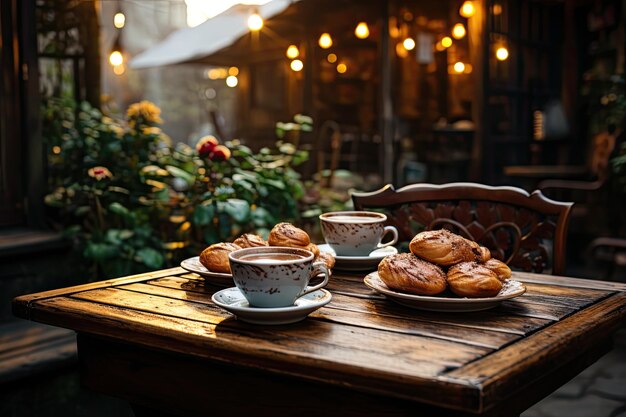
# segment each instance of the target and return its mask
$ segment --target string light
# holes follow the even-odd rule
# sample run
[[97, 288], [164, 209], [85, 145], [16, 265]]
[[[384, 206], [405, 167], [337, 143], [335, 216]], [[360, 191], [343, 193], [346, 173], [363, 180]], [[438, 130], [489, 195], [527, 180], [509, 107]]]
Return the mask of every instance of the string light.
[[338, 73], [342, 74], [346, 72], [347, 70], [347, 65], [343, 63], [339, 63], [336, 68]]
[[370, 33], [369, 28], [366, 22], [361, 22], [356, 26], [355, 31], [355, 36], [360, 39], [364, 39], [368, 38]]
[[254, 13], [248, 17], [248, 21], [247, 21], [249, 29], [253, 31], [258, 31], [263, 27], [264, 23], [262, 18], [258, 13]]
[[445, 48], [449, 48], [452, 44], [453, 42], [451, 38], [449, 37], [444, 37], [441, 41], [441, 45]]
[[493, 15], [500, 15], [502, 12], [502, 7], [500, 4], [496, 3], [497, 4], [494, 4], [492, 9]]
[[457, 39], [462, 39], [466, 34], [466, 30], [463, 24], [459, 23], [453, 27], [452, 34], [452, 36]]
[[408, 51], [409, 51], [414, 49], [416, 45], [414, 40], [411, 38], [406, 38], [403, 42], [403, 47]]
[[124, 74], [125, 70], [125, 67], [122, 63], [121, 65], [117, 65], [113, 67], [113, 70], [114, 74], [119, 76], [120, 75]]
[[303, 68], [303, 63], [302, 61], [298, 59], [294, 59], [291, 63], [290, 66], [293, 71], [298, 72], [302, 70]]
[[475, 8], [473, 2], [469, 0], [466, 0], [462, 5], [459, 11], [460, 15], [466, 18], [470, 18], [471, 17], [475, 14]]
[[233, 66], [228, 69], [228, 75], [233, 76], [237, 76], [239, 73], [239, 71], [238, 67]]
[[318, 41], [319, 46], [324, 49], [327, 49], [331, 47], [333, 43], [333, 41], [329, 33], [323, 33], [320, 37]]
[[123, 64], [124, 60], [123, 56], [121, 52], [117, 50], [113, 50], [115, 51], [112, 51], [109, 57], [109, 61], [111, 65], [115, 66], [119, 66]]
[[233, 75], [226, 77], [226, 82], [227, 86], [232, 88], [237, 86], [238, 82], [238, 78], [235, 76], [231, 76]]
[[115, 27], [119, 29], [123, 28], [125, 25], [125, 15], [121, 12], [119, 12], [114, 15], [114, 17], [113, 22]]
[[456, 62], [453, 66], [454, 71], [458, 73], [463, 73], [465, 69], [465, 65], [464, 63], [459, 61], [460, 62]]
[[437, 42], [435, 46], [435, 49], [440, 52], [444, 51], [446, 48], [447, 47], [443, 46], [441, 42]]
[[333, 53], [329, 53], [327, 57], [327, 61], [330, 63], [335, 63], [337, 60], [337, 55]]
[[287, 48], [286, 52], [286, 56], [290, 59], [294, 59], [298, 57], [299, 55], [299, 50], [297, 46], [295, 45], [291, 45]]
[[500, 46], [496, 51], [496, 57], [499, 61], [503, 61], [507, 60], [509, 56], [509, 52], [507, 48], [503, 46]]

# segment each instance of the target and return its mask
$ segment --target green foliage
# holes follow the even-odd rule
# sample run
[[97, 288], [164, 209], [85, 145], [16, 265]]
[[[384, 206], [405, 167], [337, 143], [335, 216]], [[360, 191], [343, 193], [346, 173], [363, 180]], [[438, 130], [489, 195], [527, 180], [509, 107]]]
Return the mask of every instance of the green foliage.
[[44, 201], [53, 208], [53, 221], [72, 238], [84, 257], [91, 262], [98, 278], [130, 274], [177, 264], [184, 257], [195, 255], [208, 244], [233, 239], [243, 232], [266, 233], [278, 221], [295, 221], [299, 216], [298, 200], [304, 195], [304, 188], [294, 167], [308, 158], [308, 154], [287, 143], [278, 143], [276, 149], [265, 148], [256, 154], [236, 140], [221, 145], [208, 155], [183, 144], [172, 146], [171, 141], [158, 126], [161, 122], [159, 108], [148, 102], [136, 103], [129, 108], [126, 120], [119, 120], [105, 115], [84, 103], [79, 108], [71, 102], [51, 98], [44, 107], [44, 125], [49, 151], [50, 191]]

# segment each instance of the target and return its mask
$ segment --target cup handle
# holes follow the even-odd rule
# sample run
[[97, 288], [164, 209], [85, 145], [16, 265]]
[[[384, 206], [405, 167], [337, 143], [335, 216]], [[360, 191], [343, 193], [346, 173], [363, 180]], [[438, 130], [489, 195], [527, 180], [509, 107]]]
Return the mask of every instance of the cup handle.
[[299, 297], [304, 295], [318, 290], [326, 286], [329, 280], [330, 274], [328, 268], [324, 262], [320, 261], [321, 262], [314, 262], [312, 266], [313, 270], [311, 276], [312, 277], [316, 276], [320, 271], [324, 273], [324, 280], [320, 283], [314, 286], [307, 286], [299, 296]]
[[390, 242], [382, 243], [378, 244], [377, 249], [378, 249], [392, 245], [398, 242], [398, 233], [397, 229], [393, 226], [386, 226], [384, 227], [383, 238], [389, 232], [393, 233], [393, 238]]

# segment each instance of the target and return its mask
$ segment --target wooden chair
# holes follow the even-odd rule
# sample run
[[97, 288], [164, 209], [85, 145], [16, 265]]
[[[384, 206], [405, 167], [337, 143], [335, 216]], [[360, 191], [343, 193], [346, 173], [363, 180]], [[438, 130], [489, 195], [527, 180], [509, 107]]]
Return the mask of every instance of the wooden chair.
[[473, 183], [451, 183], [446, 185], [423, 184], [408, 185], [396, 191], [391, 184], [370, 193], [352, 193], [352, 199], [356, 210], [381, 210], [388, 215], [388, 222], [398, 229], [401, 240], [408, 241], [419, 231], [445, 228], [480, 243], [490, 249], [494, 258], [501, 259], [514, 268], [530, 272], [548, 272], [557, 275], [564, 273], [566, 236], [569, 217], [573, 203], [550, 200], [537, 190], [530, 194], [517, 187], [494, 187]]

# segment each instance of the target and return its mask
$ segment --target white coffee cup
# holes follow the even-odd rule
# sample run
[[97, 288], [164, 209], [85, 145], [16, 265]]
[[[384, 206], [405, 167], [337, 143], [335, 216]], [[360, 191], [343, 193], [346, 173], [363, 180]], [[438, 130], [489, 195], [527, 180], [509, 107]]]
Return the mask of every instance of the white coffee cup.
[[[229, 259], [234, 283], [248, 301], [251, 306], [271, 308], [292, 306], [297, 298], [322, 288], [329, 282], [329, 271], [324, 262], [313, 262], [314, 256], [309, 250], [287, 247], [274, 247], [270, 246], [247, 248], [234, 251], [229, 254]], [[325, 274], [322, 282], [314, 286], [308, 286], [310, 280], [321, 273]]]
[[[384, 226], [388, 216], [381, 213], [365, 211], [338, 211], [325, 213], [319, 216], [323, 235], [327, 244], [335, 251], [336, 255], [345, 256], [367, 256], [373, 251], [377, 249], [395, 244], [398, 239], [398, 230], [393, 226]], [[393, 235], [391, 242], [381, 243], [382, 239], [388, 232]]]

